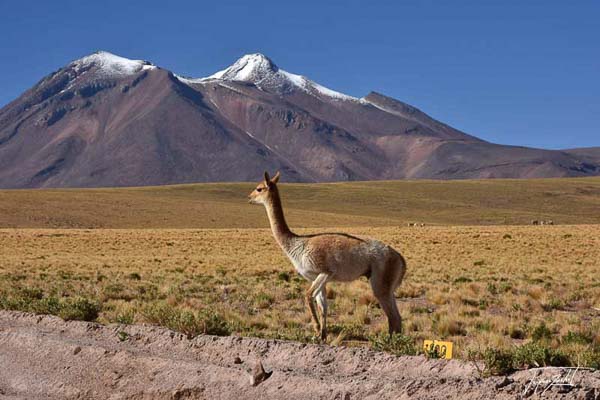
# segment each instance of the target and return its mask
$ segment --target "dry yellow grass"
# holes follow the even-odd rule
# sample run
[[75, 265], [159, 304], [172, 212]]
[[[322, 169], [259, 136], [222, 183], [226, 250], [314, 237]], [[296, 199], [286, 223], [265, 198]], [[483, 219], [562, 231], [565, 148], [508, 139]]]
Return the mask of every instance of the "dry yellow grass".
[[[471, 350], [508, 349], [517, 344], [534, 343], [514, 356], [515, 363], [533, 365], [540, 360], [562, 363], [550, 348], [568, 355], [572, 364], [600, 366], [600, 224], [600, 193], [600, 178], [522, 180], [358, 182], [323, 184], [282, 184], [281, 189], [286, 214], [293, 229], [299, 232], [338, 231], [375, 237], [399, 249], [408, 261], [408, 275], [397, 293], [407, 336], [391, 344], [380, 341], [387, 324], [365, 280], [329, 286], [331, 344], [369, 343], [376, 348], [408, 350], [411, 344], [420, 344], [422, 339], [449, 339], [456, 343], [458, 356], [465, 357]], [[298, 276], [273, 240], [263, 208], [246, 204], [246, 196], [254, 184], [227, 183], [122, 189], [0, 190], [0, 307], [55, 314], [68, 318], [128, 323], [141, 322], [159, 323], [192, 335], [203, 332], [222, 334], [229, 333], [309, 341], [313, 335], [301, 296], [308, 284]], [[555, 221], [556, 226], [528, 226], [533, 219]], [[407, 228], [407, 222], [425, 223], [427, 227]], [[502, 365], [502, 354], [492, 354], [492, 359]]]
[[[211, 319], [209, 323], [243, 335], [309, 340], [312, 334], [301, 296], [307, 284], [296, 274], [266, 229], [148, 229], [126, 230], [2, 229], [0, 233], [0, 306], [33, 310], [59, 310], [48, 300], [86, 298], [99, 305], [99, 322], [159, 322], [193, 334], [203, 330], [185, 311], [206, 310]], [[541, 335], [555, 348], [560, 348], [575, 357], [585, 348], [600, 344], [600, 225], [565, 226], [476, 226], [408, 228], [404, 227], [344, 228], [345, 232], [379, 238], [402, 252], [408, 261], [408, 273], [398, 293], [405, 332], [418, 341], [425, 338], [448, 339], [456, 343], [458, 356], [465, 356], [470, 348], [506, 348]], [[387, 329], [382, 312], [371, 299], [368, 281], [362, 280], [349, 284], [330, 284], [330, 327], [332, 343], [365, 341], [373, 334]]]
[[[320, 184], [285, 184], [285, 175], [281, 187], [284, 205], [291, 227], [365, 226], [401, 226], [410, 221], [436, 225], [449, 225], [530, 224], [532, 219], [551, 220], [558, 224], [600, 224], [600, 178], [511, 180], [352, 182]], [[14, 227], [29, 228], [259, 228], [268, 226], [263, 209], [246, 205], [246, 197], [255, 185], [251, 183], [217, 183], [156, 187], [105, 189], [0, 190], [0, 228]]]

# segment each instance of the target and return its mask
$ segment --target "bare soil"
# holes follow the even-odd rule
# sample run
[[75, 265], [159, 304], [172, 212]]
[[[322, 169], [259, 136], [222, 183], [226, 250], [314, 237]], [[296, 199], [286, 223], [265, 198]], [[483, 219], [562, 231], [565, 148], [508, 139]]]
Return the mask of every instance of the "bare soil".
[[[434, 360], [421, 357], [398, 357], [365, 349], [302, 344], [293, 342], [236, 337], [199, 336], [192, 339], [164, 328], [142, 325], [105, 325], [74, 321], [66, 322], [54, 316], [41, 316], [3, 310], [0, 314], [0, 398], [5, 399], [341, 399], [402, 399], [406, 398], [437, 399], [460, 398], [465, 399], [518, 398], [534, 377], [540, 378], [541, 370], [520, 371], [508, 377], [480, 377], [476, 365], [456, 360]], [[575, 387], [561, 393], [555, 388], [545, 393], [545, 398], [600, 398], [600, 371], [579, 371], [574, 379]], [[270, 376], [256, 386], [251, 386], [251, 372], [260, 360]]]

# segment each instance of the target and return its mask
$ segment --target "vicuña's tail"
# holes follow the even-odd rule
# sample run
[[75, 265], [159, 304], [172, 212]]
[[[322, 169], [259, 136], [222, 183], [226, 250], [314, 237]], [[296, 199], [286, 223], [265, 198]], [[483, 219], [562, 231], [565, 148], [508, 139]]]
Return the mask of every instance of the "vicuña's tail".
[[392, 286], [393, 290], [400, 286], [403, 280], [406, 273], [407, 265], [405, 258], [398, 252], [394, 248], [390, 248], [392, 253], [391, 257], [393, 257], [394, 261], [394, 269], [396, 273], [396, 278], [392, 281], [394, 282]]

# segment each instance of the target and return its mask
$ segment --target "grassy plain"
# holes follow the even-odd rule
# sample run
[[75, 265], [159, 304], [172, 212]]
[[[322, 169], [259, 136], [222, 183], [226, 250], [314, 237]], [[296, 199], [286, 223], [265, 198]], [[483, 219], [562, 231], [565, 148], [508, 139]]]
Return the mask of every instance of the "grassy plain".
[[[449, 339], [455, 343], [457, 357], [483, 357], [498, 369], [549, 363], [600, 366], [600, 224], [600, 182], [598, 178], [530, 181], [385, 182], [282, 186], [282, 193], [291, 225], [299, 232], [338, 231], [378, 238], [400, 250], [408, 261], [408, 273], [397, 295], [404, 322], [404, 336], [391, 343], [384, 339], [386, 323], [365, 279], [349, 284], [330, 284], [330, 344], [366, 345], [400, 353], [415, 353], [424, 339]], [[205, 332], [312, 341], [312, 332], [302, 299], [307, 283], [297, 275], [270, 235], [263, 209], [244, 203], [251, 184], [209, 184], [151, 188], [62, 190], [0, 191], [0, 308], [56, 314], [66, 318], [125, 323], [152, 322], [193, 335]], [[533, 219], [554, 219], [555, 226], [517, 226]], [[407, 221], [426, 222], [427, 227], [406, 227]]]
[[[292, 226], [311, 227], [356, 226], [393, 226], [404, 225], [408, 222], [419, 222], [436, 225], [509, 225], [530, 224], [533, 219], [553, 220], [556, 224], [600, 224], [600, 178], [578, 178], [574, 179], [427, 181], [352, 182], [319, 184], [282, 184], [282, 194], [288, 220]], [[45, 228], [259, 228], [268, 226], [262, 209], [246, 205], [246, 196], [255, 185], [250, 183], [218, 183], [132, 188], [16, 190], [0, 190], [0, 227]]]
[[[56, 314], [69, 318], [128, 323], [139, 322], [159, 323], [192, 335], [204, 332], [223, 334], [233, 333], [255, 336], [310, 341], [312, 333], [303, 303], [304, 281], [299, 278], [265, 229], [179, 230], [59, 230], [20, 229], [0, 231], [1, 258], [0, 263], [0, 307]], [[474, 350], [482, 354], [487, 348], [504, 349], [534, 341], [567, 354], [574, 363], [591, 365], [600, 361], [600, 325], [600, 226], [501, 227], [349, 228], [350, 233], [378, 237], [401, 251], [408, 260], [409, 271], [397, 295], [411, 347], [428, 338], [449, 339], [456, 344], [458, 357], [465, 357]], [[333, 284], [329, 286], [331, 343], [338, 344], [377, 343], [377, 334], [386, 331], [385, 319], [370, 292], [368, 282], [364, 279], [351, 284]]]

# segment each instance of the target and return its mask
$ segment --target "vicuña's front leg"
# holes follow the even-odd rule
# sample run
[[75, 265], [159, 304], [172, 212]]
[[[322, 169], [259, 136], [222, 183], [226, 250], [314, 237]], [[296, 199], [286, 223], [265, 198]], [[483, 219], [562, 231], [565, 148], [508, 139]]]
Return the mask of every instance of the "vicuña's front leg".
[[319, 320], [317, 314], [311, 289], [312, 289], [312, 284], [310, 288], [306, 291], [305, 300], [310, 314], [313, 327], [317, 335], [318, 334], [321, 328], [320, 327]]
[[324, 284], [321, 291], [317, 293], [316, 298], [317, 306], [320, 313], [321, 321], [321, 331], [320, 333], [322, 341], [325, 341], [327, 336], [327, 308], [326, 289]]
[[313, 321], [315, 325], [316, 334], [320, 336], [323, 341], [326, 337], [326, 320], [325, 316], [326, 310], [326, 301], [324, 308], [320, 303], [321, 312], [322, 316], [320, 324], [319, 322], [319, 318], [317, 315], [317, 311], [315, 307], [315, 301], [322, 291], [323, 292], [325, 289], [325, 285], [329, 279], [329, 275], [325, 273], [320, 273], [317, 277], [313, 282], [306, 295], [306, 299], [308, 303], [310, 308]]

